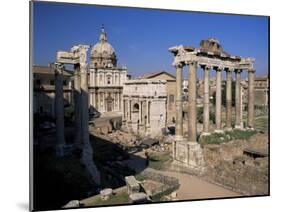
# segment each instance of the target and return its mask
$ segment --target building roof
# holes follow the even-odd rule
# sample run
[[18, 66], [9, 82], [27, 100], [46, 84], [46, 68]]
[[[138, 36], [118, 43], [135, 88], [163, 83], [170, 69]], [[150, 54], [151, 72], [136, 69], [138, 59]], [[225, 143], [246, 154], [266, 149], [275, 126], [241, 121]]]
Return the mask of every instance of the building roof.
[[155, 72], [146, 73], [143, 75], [138, 77], [138, 79], [150, 79], [158, 76], [162, 74], [168, 75], [170, 77], [174, 79], [176, 79], [175, 76], [165, 71], [159, 71]]
[[[54, 75], [54, 71], [51, 67], [42, 65], [33, 65], [32, 72], [33, 70], [33, 74], [45, 74]], [[65, 69], [63, 73], [64, 76], [69, 76], [69, 77], [73, 75], [73, 72], [69, 70], [67, 70]]]

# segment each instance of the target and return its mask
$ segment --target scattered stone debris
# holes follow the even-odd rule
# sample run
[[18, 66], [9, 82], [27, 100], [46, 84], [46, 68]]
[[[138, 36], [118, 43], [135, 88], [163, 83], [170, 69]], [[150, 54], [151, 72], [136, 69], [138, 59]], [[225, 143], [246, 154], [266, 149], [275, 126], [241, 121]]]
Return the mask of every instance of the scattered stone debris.
[[80, 204], [79, 200], [72, 200], [69, 202], [64, 206], [62, 207], [65, 208], [76, 208], [80, 207]]
[[111, 188], [107, 188], [105, 189], [104, 189], [100, 191], [101, 199], [104, 200], [108, 200], [111, 195], [112, 197], [113, 191]]
[[134, 193], [138, 193], [140, 190], [140, 186], [138, 182], [135, 178], [134, 176], [126, 176], [125, 179], [128, 191], [128, 193], [129, 195]]
[[129, 200], [130, 198], [131, 203], [146, 203], [148, 201], [147, 196], [144, 192], [140, 192], [138, 193], [134, 193], [129, 195]]

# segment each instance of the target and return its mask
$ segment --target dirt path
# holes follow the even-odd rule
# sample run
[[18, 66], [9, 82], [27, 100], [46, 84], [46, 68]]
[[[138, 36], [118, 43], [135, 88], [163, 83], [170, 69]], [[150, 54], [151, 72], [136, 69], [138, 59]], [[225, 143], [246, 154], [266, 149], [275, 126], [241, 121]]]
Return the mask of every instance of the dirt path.
[[241, 194], [232, 191], [224, 188], [220, 186], [207, 182], [201, 179], [196, 176], [185, 174], [182, 173], [161, 171], [164, 174], [179, 179], [180, 184], [180, 188], [177, 191], [177, 199], [181, 200], [200, 199], [212, 198], [229, 197], [234, 197], [241, 196]]

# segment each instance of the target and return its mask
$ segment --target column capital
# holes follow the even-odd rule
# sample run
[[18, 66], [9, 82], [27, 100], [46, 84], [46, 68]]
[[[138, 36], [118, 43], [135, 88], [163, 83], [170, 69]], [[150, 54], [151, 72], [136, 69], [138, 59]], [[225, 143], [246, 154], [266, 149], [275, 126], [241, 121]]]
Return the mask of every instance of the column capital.
[[198, 64], [198, 61], [196, 60], [188, 60], [190, 61], [185, 61], [186, 66], [187, 65], [191, 65]]
[[218, 66], [214, 68], [216, 72], [220, 72], [224, 70], [226, 68], [222, 66]]
[[246, 70], [249, 72], [255, 73], [257, 71], [253, 68], [250, 68]]
[[213, 68], [212, 66], [204, 64], [205, 65], [201, 64], [200, 66], [205, 70], [209, 70]]
[[183, 68], [184, 64], [180, 62], [173, 65], [175, 66], [173, 67], [178, 68]]
[[238, 74], [242, 73], [243, 70], [241, 69], [235, 69], [234, 72], [236, 73], [240, 73]]
[[232, 67], [228, 67], [224, 69], [226, 70], [224, 71], [229, 72], [234, 72], [236, 70]]

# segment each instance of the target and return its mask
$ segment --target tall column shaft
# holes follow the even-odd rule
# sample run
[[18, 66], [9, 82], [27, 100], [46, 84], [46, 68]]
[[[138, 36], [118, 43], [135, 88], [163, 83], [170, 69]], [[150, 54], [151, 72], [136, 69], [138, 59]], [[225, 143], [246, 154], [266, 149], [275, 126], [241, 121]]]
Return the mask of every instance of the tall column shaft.
[[81, 78], [81, 102], [82, 114], [81, 118], [82, 128], [82, 142], [84, 143], [88, 143], [89, 141], [89, 121], [88, 102], [88, 91], [87, 76], [86, 65], [82, 65], [80, 66]]
[[248, 128], [254, 128], [254, 74], [255, 70], [253, 69], [249, 69], [248, 72], [248, 120], [247, 118], [248, 124], [247, 122]]
[[183, 119], [182, 115], [183, 111], [182, 96], [182, 65], [178, 65], [176, 68], [176, 119], [175, 134], [177, 139], [182, 139], [183, 135]]
[[197, 62], [192, 62], [189, 64], [189, 68], [188, 87], [188, 141], [191, 142], [196, 142], [197, 140], [197, 120], [196, 95], [197, 73]]
[[216, 108], [215, 112], [216, 110], [216, 115], [215, 119], [216, 123], [216, 130], [221, 130], [221, 102], [222, 104], [221, 99], [221, 78], [222, 72], [221, 68], [217, 68], [216, 71]]
[[204, 94], [203, 101], [204, 99], [203, 106], [203, 133], [208, 133], [209, 131], [209, 75], [210, 67], [206, 66], [204, 68]]
[[241, 123], [241, 114], [242, 116], [241, 103], [242, 103], [241, 100], [241, 70], [236, 70], [235, 72], [236, 78], [235, 95], [235, 128], [242, 128]]
[[63, 66], [60, 64], [54, 64], [55, 74], [55, 104], [56, 124], [56, 135], [58, 151], [60, 152], [56, 152], [60, 155], [63, 155], [63, 151], [61, 148], [65, 145], [64, 132], [64, 106], [63, 87]]
[[231, 129], [232, 127], [231, 123], [232, 121], [232, 74], [231, 70], [227, 70], [226, 75], [227, 73], [226, 79], [227, 77], [226, 86], [226, 128]]
[[79, 65], [75, 65], [74, 70], [74, 103], [75, 121], [75, 135], [74, 142], [77, 147], [81, 146], [81, 85], [80, 70]]

